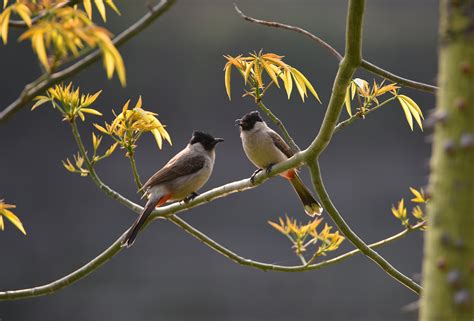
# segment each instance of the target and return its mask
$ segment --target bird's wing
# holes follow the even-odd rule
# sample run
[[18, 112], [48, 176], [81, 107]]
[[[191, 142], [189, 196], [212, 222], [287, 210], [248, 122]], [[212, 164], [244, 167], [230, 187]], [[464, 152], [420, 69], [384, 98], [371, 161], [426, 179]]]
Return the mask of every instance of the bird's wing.
[[289, 158], [293, 156], [295, 154], [294, 153], [288, 145], [276, 132], [272, 131], [270, 131], [270, 136], [272, 139], [275, 146], [283, 153]]
[[174, 157], [161, 169], [152, 176], [143, 186], [142, 190], [146, 190], [155, 185], [175, 179], [184, 176], [192, 174], [198, 171], [204, 167], [205, 161], [205, 157], [201, 155], [187, 156], [180, 153]]

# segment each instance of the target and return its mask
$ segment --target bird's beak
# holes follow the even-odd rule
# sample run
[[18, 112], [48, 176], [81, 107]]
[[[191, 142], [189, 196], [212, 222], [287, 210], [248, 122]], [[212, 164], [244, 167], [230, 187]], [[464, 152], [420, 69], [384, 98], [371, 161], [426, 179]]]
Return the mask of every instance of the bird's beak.
[[222, 138], [216, 138], [214, 139], [216, 143], [222, 142], [225, 140]]
[[235, 122], [235, 126], [240, 126], [241, 124], [241, 119], [236, 119]]

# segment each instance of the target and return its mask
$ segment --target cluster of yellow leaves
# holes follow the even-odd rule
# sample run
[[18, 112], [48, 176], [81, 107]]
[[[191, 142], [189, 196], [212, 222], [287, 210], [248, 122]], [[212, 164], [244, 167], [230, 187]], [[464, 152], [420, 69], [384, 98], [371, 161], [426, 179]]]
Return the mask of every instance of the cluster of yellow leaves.
[[[403, 198], [399, 201], [397, 206], [392, 206], [392, 213], [397, 219], [401, 221], [402, 225], [408, 228], [411, 226], [409, 220], [407, 216], [407, 209]], [[414, 188], [410, 187], [410, 190], [414, 197], [410, 201], [416, 204], [426, 204], [429, 200], [424, 193], [423, 189], [418, 190]], [[417, 205], [412, 208], [412, 214], [415, 219], [419, 222], [425, 221], [424, 210], [419, 206], [421, 205]]]
[[39, 96], [35, 97], [36, 103], [33, 105], [32, 110], [36, 109], [37, 107], [51, 101], [53, 108], [58, 109], [63, 116], [63, 120], [71, 122], [75, 120], [78, 116], [83, 122], [85, 119], [84, 113], [93, 114], [93, 115], [102, 116], [100, 112], [95, 109], [88, 108], [97, 98], [101, 94], [101, 90], [92, 95], [88, 94], [80, 94], [79, 87], [75, 90], [70, 82], [67, 86], [60, 84], [47, 90], [46, 96]]
[[[223, 56], [228, 60], [224, 67], [225, 79], [225, 84], [227, 95], [231, 100], [231, 75], [232, 67], [235, 67], [240, 73], [244, 79], [245, 86], [249, 83], [253, 88], [245, 94], [251, 96], [258, 100], [262, 97], [266, 90], [274, 83], [280, 89], [279, 78], [283, 83], [289, 100], [293, 89], [293, 84], [295, 85], [303, 101], [308, 95], [308, 91], [320, 102], [319, 96], [312, 85], [304, 75], [297, 69], [283, 62], [284, 56], [277, 55], [273, 53], [264, 53], [260, 52], [244, 56], [240, 55], [235, 57], [229, 55]], [[266, 84], [263, 78], [264, 70], [271, 80]]]
[[49, 72], [56, 66], [71, 56], [77, 57], [80, 55], [80, 51], [86, 48], [93, 48], [98, 47], [102, 53], [104, 65], [109, 80], [113, 75], [116, 72], [123, 87], [126, 82], [126, 76], [124, 62], [119, 52], [111, 40], [111, 34], [107, 29], [95, 25], [82, 10], [77, 9], [70, 7], [62, 7], [52, 11], [52, 15], [47, 15], [34, 24], [24, 33], [20, 36], [20, 40], [30, 39], [34, 50], [45, 69]]
[[115, 117], [111, 124], [106, 123], [102, 126], [97, 124], [93, 124], [99, 131], [111, 137], [118, 144], [130, 154], [136, 146], [136, 144], [141, 135], [146, 132], [151, 132], [155, 139], [159, 149], [162, 149], [163, 140], [167, 140], [170, 145], [172, 144], [171, 139], [163, 124], [156, 118], [157, 114], [143, 109], [142, 106], [142, 99], [140, 97], [135, 105], [132, 109], [129, 109], [130, 100], [127, 101], [123, 107], [121, 113], [117, 115], [114, 110], [112, 111]]
[[399, 86], [394, 83], [386, 85], [382, 83], [378, 84], [374, 81], [371, 88], [369, 84], [365, 79], [355, 78], [357, 79], [352, 80], [346, 91], [345, 102], [346, 109], [350, 117], [352, 117], [352, 111], [351, 102], [357, 94], [359, 106], [358, 111], [363, 118], [367, 110], [381, 104], [378, 97], [390, 92], [399, 102], [405, 115], [405, 117], [412, 131], [413, 129], [413, 117], [422, 131], [423, 129], [422, 124], [423, 114], [419, 106], [409, 97], [405, 95], [399, 95], [398, 92]]
[[318, 245], [318, 248], [315, 253], [314, 256], [326, 255], [326, 252], [333, 251], [339, 248], [340, 245], [345, 239], [338, 231], [331, 233], [332, 227], [326, 224], [322, 230], [318, 231], [317, 228], [322, 223], [322, 218], [316, 219], [305, 224], [298, 223], [296, 220], [286, 217], [286, 219], [279, 218], [279, 222], [277, 223], [269, 221], [268, 223], [278, 231], [285, 235], [292, 243], [296, 254], [301, 255], [306, 251], [308, 246], [312, 245], [314, 246]]
[[4, 221], [3, 217], [4, 217], [8, 220], [16, 227], [26, 236], [26, 232], [20, 220], [13, 212], [8, 209], [12, 209], [17, 207], [14, 205], [4, 203], [4, 199], [0, 199], [0, 230], [4, 231]]

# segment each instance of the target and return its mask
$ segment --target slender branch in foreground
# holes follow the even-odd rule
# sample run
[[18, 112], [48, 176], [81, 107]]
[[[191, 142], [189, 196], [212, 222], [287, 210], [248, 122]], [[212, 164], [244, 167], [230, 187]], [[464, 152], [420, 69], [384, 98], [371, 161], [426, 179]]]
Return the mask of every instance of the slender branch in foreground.
[[[357, 249], [345, 253], [336, 257], [315, 264], [307, 265], [285, 266], [259, 262], [247, 259], [240, 256], [211, 239], [175, 215], [171, 215], [167, 219], [175, 224], [194, 237], [224, 256], [241, 265], [252, 267], [266, 271], [289, 272], [297, 272], [308, 271], [318, 269], [341, 262], [361, 252]], [[41, 286], [25, 289], [0, 292], [0, 301], [22, 299], [36, 297], [55, 293], [73, 284], [96, 270], [111, 259], [122, 250], [121, 243], [126, 234], [124, 232], [112, 245], [91, 261], [80, 268], [65, 276], [57, 280]], [[401, 238], [410, 233], [421, 228], [425, 223], [421, 223], [399, 233], [370, 245], [374, 248], [383, 246]]]
[[419, 285], [411, 279], [400, 272], [381, 256], [362, 241], [362, 240], [350, 227], [345, 221], [333, 204], [326, 190], [322, 180], [319, 165], [317, 162], [313, 164], [309, 164], [310, 171], [314, 186], [324, 207], [339, 229], [363, 254], [371, 259], [383, 269], [388, 274], [396, 280], [401, 283], [414, 292], [419, 295], [421, 292], [421, 286]]
[[[320, 38], [306, 30], [298, 27], [277, 22], [273, 22], [257, 19], [246, 15], [234, 4], [235, 9], [240, 16], [247, 21], [252, 22], [266, 26], [284, 29], [302, 34], [306, 36], [324, 48], [339, 61], [341, 61], [343, 57], [335, 48]], [[383, 69], [363, 59], [362, 60], [359, 66], [374, 74], [395, 82], [398, 84], [425, 92], [435, 93], [438, 87], [404, 78]]]
[[421, 287], [412, 280], [397, 270], [380, 255], [368, 247], [357, 234], [353, 232], [332, 203], [324, 187], [322, 179], [320, 174], [318, 162], [318, 157], [328, 145], [333, 135], [342, 110], [346, 92], [356, 68], [361, 63], [363, 17], [365, 0], [350, 0], [347, 20], [346, 25], [346, 42], [345, 55], [340, 65], [334, 82], [332, 94], [329, 103], [324, 119], [318, 134], [309, 147], [303, 152], [307, 166], [309, 167], [314, 187], [320, 198], [323, 206], [339, 229], [354, 245], [375, 262], [388, 274], [419, 295]]
[[261, 100], [257, 102], [258, 107], [265, 113], [280, 130], [281, 131], [293, 152], [299, 152], [301, 151], [299, 147], [295, 142], [287, 130], [283, 123], [270, 109], [265, 106]]
[[[38, 79], [27, 85], [25, 87], [18, 98], [2, 111], [0, 113], [0, 122], [3, 122], [16, 112], [30, 103], [32, 99], [53, 85], [76, 74], [101, 59], [101, 52], [98, 50], [94, 50], [92, 53], [88, 54], [72, 65], [60, 71], [47, 75], [41, 75]], [[113, 39], [113, 43], [117, 47], [122, 45], [142, 31], [152, 23], [156, 19], [168, 10], [174, 4], [176, 0], [162, 0], [155, 5], [140, 19]]]
[[135, 183], [139, 191], [142, 187], [142, 184], [140, 178], [136, 164], [134, 156], [133, 151], [129, 151], [129, 153], [128, 157], [130, 160], [132, 170], [134, 178]]

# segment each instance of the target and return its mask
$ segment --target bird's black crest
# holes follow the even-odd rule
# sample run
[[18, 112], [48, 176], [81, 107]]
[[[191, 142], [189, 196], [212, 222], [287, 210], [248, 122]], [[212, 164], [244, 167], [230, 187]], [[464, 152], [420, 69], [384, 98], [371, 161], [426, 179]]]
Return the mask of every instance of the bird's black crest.
[[212, 150], [215, 146], [215, 145], [220, 142], [224, 140], [220, 138], [215, 138], [211, 135], [200, 131], [194, 131], [192, 135], [191, 139], [189, 143], [190, 144], [192, 145], [196, 143], [200, 143], [206, 150]]
[[258, 111], [252, 111], [243, 116], [239, 121], [239, 125], [242, 129], [243, 130], [251, 130], [254, 126], [256, 122], [263, 122], [263, 120], [260, 115]]

